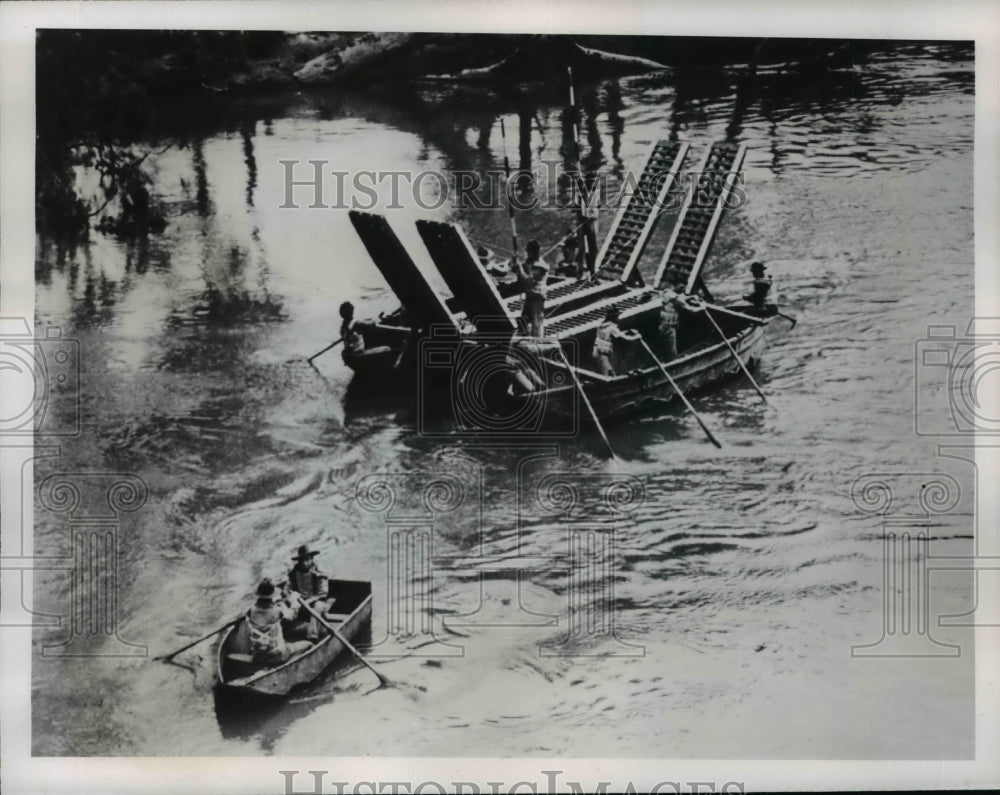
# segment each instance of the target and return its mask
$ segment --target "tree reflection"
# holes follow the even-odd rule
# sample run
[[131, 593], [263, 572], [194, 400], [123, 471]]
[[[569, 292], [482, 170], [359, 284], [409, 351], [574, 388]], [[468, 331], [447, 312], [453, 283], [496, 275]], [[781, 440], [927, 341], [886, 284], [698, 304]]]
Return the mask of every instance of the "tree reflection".
[[[279, 40], [282, 35], [269, 32], [205, 31], [40, 30], [36, 42], [36, 228], [63, 246], [73, 245], [88, 235], [92, 224], [98, 231], [124, 239], [163, 231], [166, 221], [162, 206], [150, 190], [151, 179], [144, 163], [153, 150], [147, 136], [162, 99], [186, 93], [200, 93]], [[97, 176], [96, 194], [87, 190], [78, 179], [81, 168]]]

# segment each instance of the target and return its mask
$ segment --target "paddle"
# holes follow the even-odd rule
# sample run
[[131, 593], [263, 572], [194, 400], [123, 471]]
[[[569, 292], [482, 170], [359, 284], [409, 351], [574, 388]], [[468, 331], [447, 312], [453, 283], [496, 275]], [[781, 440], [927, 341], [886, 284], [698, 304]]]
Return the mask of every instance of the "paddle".
[[171, 661], [173, 657], [182, 652], [187, 650], [237, 624], [245, 617], [242, 615], [231, 621], [210, 633], [168, 655], [161, 655], [153, 658], [153, 661]]
[[764, 402], [768, 404], [768, 400], [751, 374], [722, 330], [709, 311], [706, 311], [705, 314], [722, 339], [742, 371]]
[[564, 352], [559, 347], [559, 354], [563, 363], [567, 368], [575, 385], [587, 408], [594, 424], [602, 438], [612, 459], [618, 460], [608, 438], [592, 406], [574, 369], [567, 360]]
[[657, 365], [664, 376], [674, 391], [682, 401], [686, 407], [698, 422], [712, 444], [721, 449], [722, 445], [719, 441], [712, 433], [681, 390], [679, 386], [676, 382], [670, 375], [662, 363], [655, 354], [644, 339], [640, 335], [639, 341], [642, 346]]
[[390, 680], [374, 668], [364, 657], [334, 626], [329, 623], [307, 602], [303, 600], [301, 604], [307, 612], [315, 618], [319, 624], [325, 628], [351, 652], [354, 656], [377, 676], [382, 686], [389, 687], [396, 687], [395, 683]]
[[307, 361], [311, 364], [313, 360], [322, 354], [330, 350], [343, 341], [343, 339], [341, 338], [333, 342], [333, 343], [307, 359]]

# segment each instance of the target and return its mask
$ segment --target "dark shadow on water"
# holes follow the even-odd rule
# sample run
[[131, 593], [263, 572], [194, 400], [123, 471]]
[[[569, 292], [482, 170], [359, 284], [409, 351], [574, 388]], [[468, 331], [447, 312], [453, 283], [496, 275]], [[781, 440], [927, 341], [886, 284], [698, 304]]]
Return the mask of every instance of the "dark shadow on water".
[[354, 376], [348, 385], [343, 397], [344, 425], [363, 424], [377, 417], [392, 415], [401, 423], [415, 422], [419, 403], [417, 399], [415, 378], [402, 375], [396, 383], [391, 383], [384, 380], [372, 380]]

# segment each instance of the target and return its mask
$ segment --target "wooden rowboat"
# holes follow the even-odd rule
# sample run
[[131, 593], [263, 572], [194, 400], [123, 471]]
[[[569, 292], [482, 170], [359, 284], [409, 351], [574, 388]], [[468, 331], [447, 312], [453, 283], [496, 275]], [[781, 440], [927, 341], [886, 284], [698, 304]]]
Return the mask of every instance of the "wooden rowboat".
[[[223, 636], [217, 649], [216, 688], [217, 695], [265, 698], [283, 697], [293, 690], [314, 681], [344, 650], [343, 644], [331, 634], [327, 634], [311, 647], [277, 666], [269, 668], [257, 668], [246, 659], [246, 655], [237, 653], [235, 642], [237, 627], [232, 627]], [[330, 580], [328, 594], [335, 599], [332, 617], [328, 619], [349, 642], [371, 618], [372, 604], [371, 583], [362, 581]]]

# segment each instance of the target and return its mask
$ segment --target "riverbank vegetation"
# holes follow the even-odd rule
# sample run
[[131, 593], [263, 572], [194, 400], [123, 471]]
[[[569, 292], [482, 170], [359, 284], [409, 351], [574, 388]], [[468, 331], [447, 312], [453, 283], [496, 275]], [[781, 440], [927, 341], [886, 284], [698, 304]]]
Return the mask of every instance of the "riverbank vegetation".
[[[150, 133], [168, 98], [203, 95], [208, 102], [215, 96], [253, 90], [324, 85], [354, 81], [393, 83], [422, 76], [446, 80], [492, 80], [509, 87], [522, 81], [548, 81], [571, 61], [578, 79], [594, 74], [633, 72], [684, 64], [685, 68], [758, 59], [768, 49], [784, 58], [828, 52], [831, 44], [792, 40], [668, 38], [664, 37], [579, 37], [482, 34], [387, 33], [289, 33], [270, 31], [45, 30], [38, 32], [36, 54], [36, 230], [63, 245], [73, 245], [93, 230], [125, 238], [161, 232], [167, 223], [164, 210], [150, 189], [147, 159], [155, 150]], [[182, 129], [170, 143], [175, 146], [193, 145]]]
[[[171, 96], [194, 92], [212, 93], [230, 85], [235, 76], [255, 71], [259, 63], [268, 63], [285, 43], [286, 34], [269, 32], [129, 31], [99, 30], [78, 31], [50, 30], [38, 32], [36, 57], [36, 229], [64, 244], [72, 244], [93, 229], [123, 237], [162, 231], [165, 224], [164, 212], [150, 192], [151, 181], [143, 166], [153, 150], [144, 142], [157, 103]], [[85, 191], [80, 183], [83, 170], [96, 180], [96, 189]]]

